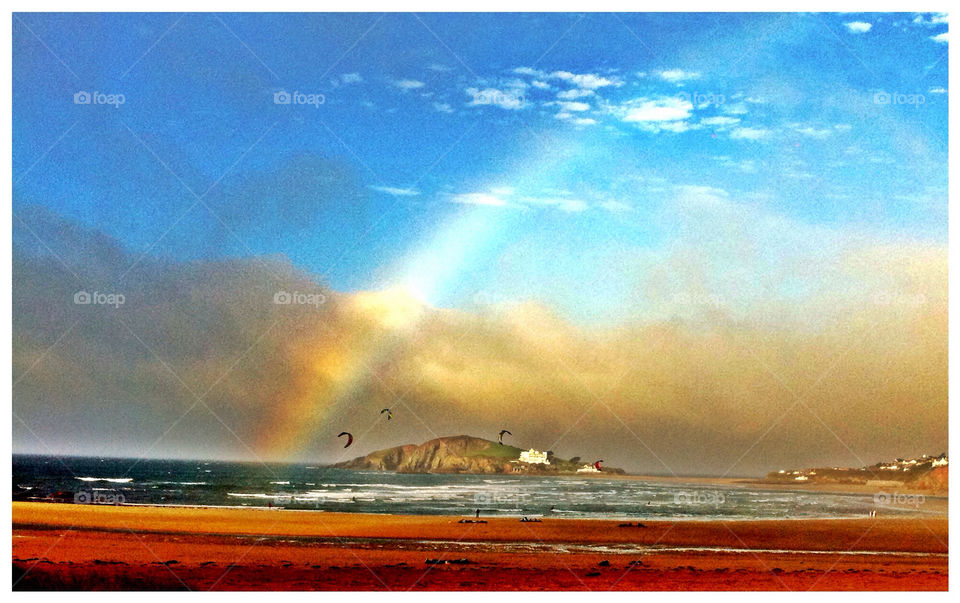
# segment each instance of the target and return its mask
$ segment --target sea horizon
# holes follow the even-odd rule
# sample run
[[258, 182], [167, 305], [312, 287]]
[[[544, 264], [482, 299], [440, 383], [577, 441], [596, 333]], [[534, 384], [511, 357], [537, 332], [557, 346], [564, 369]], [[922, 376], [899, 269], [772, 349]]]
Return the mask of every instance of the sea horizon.
[[486, 517], [536, 517], [633, 520], [686, 520], [833, 519], [869, 517], [878, 507], [891, 516], [940, 515], [940, 511], [877, 503], [877, 493], [786, 490], [762, 484], [699, 481], [683, 482], [681, 477], [663, 481], [588, 475], [537, 475], [445, 473], [399, 473], [387, 471], [360, 471], [299, 463], [273, 464], [76, 457], [70, 467], [55, 457], [14, 455], [13, 476], [19, 500], [70, 502], [81, 504], [132, 505], [234, 508], [270, 508], [311, 511], [411, 515], [473, 515], [478, 510]]

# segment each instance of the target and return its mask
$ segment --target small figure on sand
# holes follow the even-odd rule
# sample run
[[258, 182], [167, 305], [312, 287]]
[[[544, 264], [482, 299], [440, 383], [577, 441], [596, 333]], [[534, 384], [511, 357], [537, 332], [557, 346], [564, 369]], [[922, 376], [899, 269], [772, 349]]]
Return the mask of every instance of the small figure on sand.
[[481, 509], [477, 508], [475, 514], [476, 519], [470, 519], [464, 518], [459, 520], [458, 523], [467, 524], [485, 524], [488, 522], [485, 520], [480, 520], [479, 518], [480, 514], [480, 510]]

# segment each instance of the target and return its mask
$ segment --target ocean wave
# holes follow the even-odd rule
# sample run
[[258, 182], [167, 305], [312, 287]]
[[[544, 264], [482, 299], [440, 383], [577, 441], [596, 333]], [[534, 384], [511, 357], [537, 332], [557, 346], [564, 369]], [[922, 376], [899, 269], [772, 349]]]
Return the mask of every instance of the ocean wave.
[[[94, 489], [123, 491], [127, 504], [157, 504], [181, 506], [291, 506], [314, 510], [412, 514], [472, 514], [478, 506], [494, 515], [545, 513], [548, 517], [631, 520], [644, 519], [719, 519], [723, 520], [867, 517], [875, 505], [871, 494], [850, 493], [838, 494], [803, 491], [782, 491], [753, 486], [749, 488], [714, 485], [620, 480], [499, 475], [401, 474], [339, 470], [305, 471], [303, 466], [291, 465], [278, 475], [252, 464], [180, 462], [143, 460], [134, 473], [129, 473], [130, 461], [77, 460], [72, 474], [64, 474], [44, 459], [15, 459], [13, 480], [21, 489], [34, 488], [27, 497], [42, 497], [49, 493]], [[725, 501], [719, 505], [694, 505], [677, 497], [679, 493], [722, 493]], [[941, 507], [890, 509], [891, 516], [945, 514]]]
[[133, 478], [115, 478], [93, 477], [76, 477], [76, 479], [81, 481], [88, 482], [96, 482], [100, 481], [114, 483], [129, 483], [133, 481]]

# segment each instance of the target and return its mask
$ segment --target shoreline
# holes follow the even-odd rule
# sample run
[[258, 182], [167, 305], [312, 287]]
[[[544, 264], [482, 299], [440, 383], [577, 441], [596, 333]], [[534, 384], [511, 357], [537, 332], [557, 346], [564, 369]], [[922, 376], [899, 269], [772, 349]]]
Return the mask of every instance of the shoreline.
[[[800, 516], [768, 517], [716, 516], [707, 515], [701, 516], [650, 517], [640, 514], [584, 517], [586, 516], [548, 515], [541, 513], [498, 513], [483, 515], [482, 519], [502, 519], [515, 520], [523, 517], [587, 522], [598, 521], [671, 523], [684, 522], [730, 522], [827, 521], [837, 521], [867, 519], [868, 515], [861, 515], [804, 517]], [[364, 515], [388, 517], [403, 517], [452, 518], [465, 519], [474, 518], [474, 514], [468, 511], [462, 514], [433, 514], [393, 513], [374, 511], [348, 511], [302, 508], [291, 508], [282, 506], [226, 505], [139, 503], [122, 503], [118, 504], [100, 504], [92, 506], [108, 507], [175, 509], [245, 510], [294, 512], [355, 515]], [[947, 518], [948, 498], [944, 497], [931, 497], [943, 502], [940, 508], [927, 511], [913, 508], [908, 505], [900, 506], [889, 505], [882, 507], [885, 518], [909, 519], [914, 518]], [[72, 504], [49, 501], [18, 500], [13, 502], [32, 504]]]
[[619, 527], [619, 521], [545, 518], [542, 523], [524, 523], [514, 518], [488, 517], [485, 524], [460, 524], [461, 516], [417, 516], [250, 509], [85, 505], [13, 502], [13, 567], [21, 588], [123, 589], [314, 590], [781, 590], [809, 589], [844, 590], [945, 590], [948, 577], [948, 519], [874, 517], [865, 519], [724, 521], [642, 521], [644, 527]]
[[[703, 477], [648, 475], [623, 475], [613, 474], [600, 476], [591, 474], [583, 476], [563, 475], [544, 475], [536, 477], [562, 480], [571, 478], [590, 480], [629, 481], [660, 485], [667, 484], [700, 488], [713, 486], [719, 489], [760, 493], [785, 493], [809, 495], [825, 494], [839, 496], [864, 497], [873, 496], [875, 511], [899, 517], [947, 517], [949, 504], [948, 493], [890, 487], [890, 484], [828, 484], [806, 483], [802, 484], [767, 482], [759, 478], [731, 477]], [[644, 509], [639, 506], [634, 510], [595, 516], [576, 515], [572, 517], [563, 511], [552, 513], [541, 511], [503, 513], [492, 516], [510, 518], [514, 517], [567, 518], [587, 520], [654, 521], [776, 521], [794, 519], [817, 519], [821, 520], [854, 519], [869, 515], [852, 513], [832, 516], [776, 516], [754, 517], [717, 514], [667, 516], [644, 513]], [[279, 507], [294, 510], [313, 511], [329, 513], [399, 514], [390, 509], [378, 510], [349, 510], [344, 507], [335, 510], [312, 508], [302, 502], [297, 506], [284, 507], [284, 503], [278, 503], [271, 507], [265, 503], [253, 505], [225, 504], [134, 502], [122, 503], [123, 506], [175, 507], [225, 509], [266, 509]], [[61, 503], [65, 501], [49, 500], [17, 496], [14, 502], [49, 503]], [[503, 475], [521, 482], [527, 476]], [[466, 514], [472, 514], [472, 508], [462, 510]], [[443, 512], [424, 516], [444, 516]], [[393, 474], [393, 472], [368, 472], [363, 472]], [[95, 478], [99, 480], [112, 481], [106, 478]], [[472, 474], [480, 476], [497, 474]], [[882, 497], [881, 502], [877, 503], [877, 497]]]
[[[934, 543], [938, 537], [943, 545], [946, 541], [948, 519], [946, 515], [935, 517], [879, 515], [875, 517], [841, 518], [734, 519], [692, 518], [631, 520], [628, 528], [621, 519], [544, 517], [542, 522], [525, 523], [513, 516], [481, 516], [482, 524], [459, 522], [474, 515], [411, 515], [254, 507], [214, 507], [147, 505], [90, 505], [38, 502], [13, 502], [12, 524], [14, 529], [70, 529], [95, 531], [128, 530], [134, 525], [139, 533], [178, 534], [245, 534], [249, 527], [268, 521], [268, 528], [251, 530], [263, 536], [406, 539], [425, 540], [422, 534], [453, 535], [455, 540], [468, 528], [484, 526], [485, 541], [517, 541], [515, 533], [520, 526], [530, 533], [536, 527], [542, 542], [590, 542], [643, 544], [651, 540], [650, 534], [670, 531], [655, 541], [659, 545], [696, 546], [706, 537], [735, 543], [731, 548], [751, 548], [751, 543], [767, 544], [791, 538], [793, 532], [803, 533], [811, 543], [813, 535], [837, 536], [829, 532], [852, 532], [859, 526], [942, 526], [944, 538], [929, 530], [934, 539], [923, 545], [915, 544], [899, 550], [906, 552], [947, 552]], [[848, 547], [841, 544], [800, 549], [813, 551], [868, 550], [867, 544], [879, 540], [865, 533]], [[881, 546], [878, 551], [894, 551], [898, 549]], [[728, 526], [737, 526], [740, 533], [734, 533]]]
[[713, 485], [725, 487], [735, 487], [752, 488], [762, 490], [800, 492], [815, 494], [822, 493], [860, 495], [896, 492], [911, 495], [923, 495], [928, 498], [948, 498], [948, 493], [902, 487], [892, 487], [890, 485], [868, 484], [810, 483], [790, 483], [766, 481], [761, 477], [662, 476], [637, 474], [629, 475], [609, 476], [613, 479], [696, 485]]

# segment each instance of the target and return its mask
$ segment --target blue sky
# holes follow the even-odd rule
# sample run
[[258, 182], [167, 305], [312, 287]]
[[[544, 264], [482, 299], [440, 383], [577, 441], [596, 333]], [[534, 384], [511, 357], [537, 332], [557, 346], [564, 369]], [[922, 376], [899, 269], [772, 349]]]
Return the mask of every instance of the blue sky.
[[[408, 286], [434, 306], [469, 308], [482, 301], [537, 299], [576, 321], [602, 321], [630, 315], [644, 275], [707, 238], [700, 250], [715, 260], [700, 266], [706, 289], [734, 299], [751, 281], [762, 295], [786, 299], [826, 286], [815, 277], [784, 277], [791, 264], [813, 266], [849, 242], [945, 244], [947, 207], [947, 17], [939, 14], [572, 14], [56, 15], [20, 14], [13, 17], [13, 153], [14, 211], [34, 203], [116, 238], [131, 250], [184, 261], [281, 254], [342, 292]], [[123, 96], [122, 105], [74, 103], [80, 91]], [[321, 104], [277, 104], [281, 91]]]

